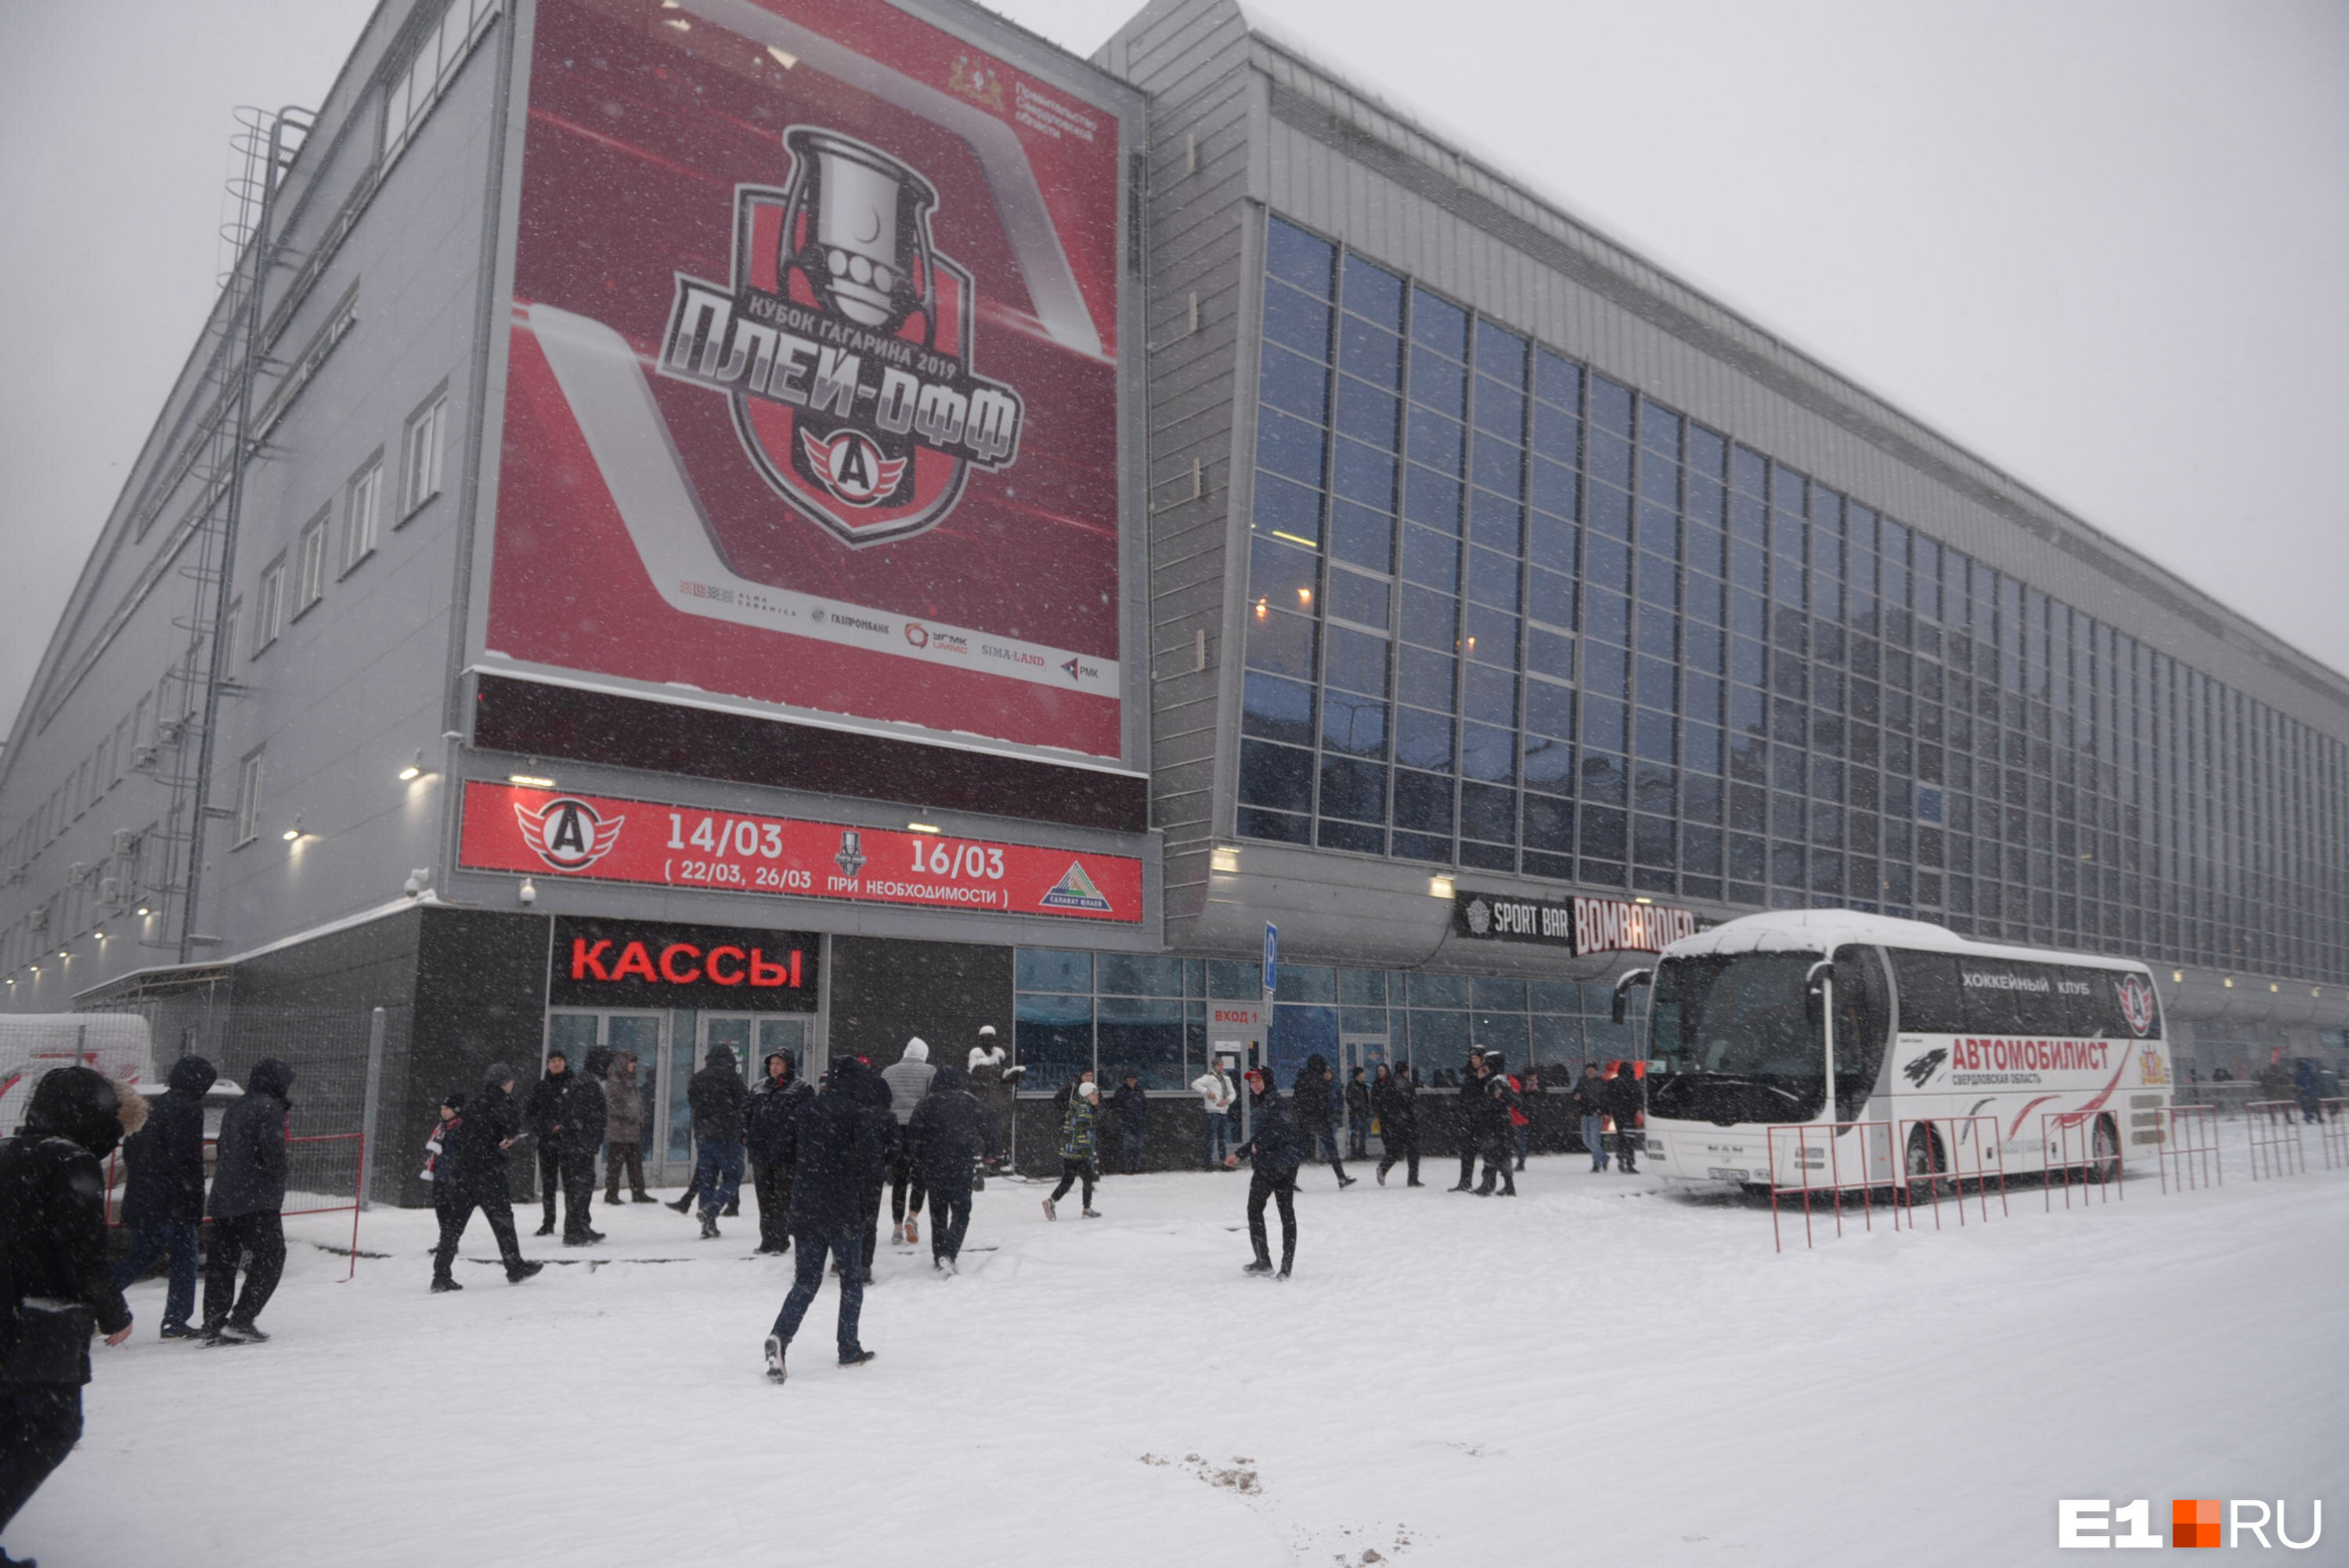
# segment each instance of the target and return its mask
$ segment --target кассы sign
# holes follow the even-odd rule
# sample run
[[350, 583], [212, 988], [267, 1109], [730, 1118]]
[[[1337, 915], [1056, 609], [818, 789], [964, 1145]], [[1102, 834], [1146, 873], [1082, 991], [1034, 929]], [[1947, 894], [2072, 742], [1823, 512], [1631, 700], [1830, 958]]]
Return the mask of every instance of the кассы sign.
[[550, 1003], [558, 1006], [708, 1008], [733, 1011], [814, 1012], [819, 997], [820, 936], [813, 933], [558, 916], [550, 963]]
[[1453, 930], [1455, 935], [1472, 939], [1532, 943], [1566, 948], [1578, 955], [1620, 951], [1654, 952], [1710, 924], [1690, 910], [1628, 901], [1576, 897], [1558, 901], [1526, 899], [1482, 892], [1455, 892]]

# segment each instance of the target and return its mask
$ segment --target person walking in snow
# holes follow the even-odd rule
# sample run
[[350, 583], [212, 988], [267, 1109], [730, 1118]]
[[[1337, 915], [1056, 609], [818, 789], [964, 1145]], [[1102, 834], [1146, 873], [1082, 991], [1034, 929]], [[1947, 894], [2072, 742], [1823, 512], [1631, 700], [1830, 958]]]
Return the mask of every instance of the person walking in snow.
[[1349, 1078], [1343, 1092], [1346, 1112], [1348, 1157], [1359, 1161], [1367, 1159], [1367, 1143], [1372, 1114], [1370, 1088], [1361, 1066], [1350, 1068]]
[[166, 1339], [192, 1338], [198, 1266], [198, 1237], [204, 1207], [203, 1098], [218, 1077], [209, 1061], [193, 1055], [181, 1057], [170, 1069], [167, 1091], [153, 1103], [146, 1125], [121, 1143], [128, 1178], [119, 1218], [130, 1237], [130, 1249], [114, 1273], [117, 1288], [125, 1288], [142, 1276], [159, 1252], [168, 1256], [169, 1276], [160, 1336]]
[[1243, 1156], [1250, 1161], [1251, 1179], [1247, 1202], [1248, 1228], [1255, 1256], [1243, 1271], [1253, 1275], [1273, 1274], [1264, 1210], [1268, 1200], [1277, 1205], [1282, 1227], [1282, 1256], [1278, 1277], [1288, 1279], [1293, 1266], [1297, 1235], [1294, 1204], [1297, 1174], [1306, 1152], [1303, 1140], [1266, 1069], [1252, 1067], [1244, 1077], [1252, 1098], [1253, 1137], [1226, 1159], [1227, 1170]]
[[[206, 1344], [264, 1342], [268, 1337], [255, 1324], [280, 1281], [287, 1253], [281, 1219], [287, 1176], [287, 1125], [293, 1069], [278, 1058], [265, 1057], [255, 1064], [246, 1080], [246, 1092], [224, 1111], [215, 1146], [214, 1178], [209, 1205], [212, 1232], [203, 1292], [203, 1336]], [[240, 1261], [246, 1266], [242, 1295], [235, 1283]]]
[[459, 1243], [475, 1209], [481, 1211], [494, 1235], [510, 1284], [519, 1284], [543, 1270], [543, 1264], [524, 1260], [519, 1248], [504, 1154], [523, 1134], [512, 1096], [516, 1071], [503, 1063], [492, 1063], [487, 1070], [481, 1088], [460, 1105], [450, 1096], [453, 1115], [443, 1120], [441, 1153], [434, 1161], [435, 1203], [440, 1231], [430, 1289], [437, 1294], [461, 1289], [451, 1272]]
[[750, 1097], [745, 1143], [758, 1206], [761, 1237], [760, 1254], [781, 1255], [789, 1250], [789, 1211], [794, 1171], [790, 1156], [792, 1122], [801, 1103], [814, 1093], [795, 1075], [789, 1054], [777, 1049], [764, 1057], [761, 1086]]
[[800, 1101], [790, 1124], [788, 1155], [794, 1167], [789, 1225], [797, 1244], [793, 1282], [764, 1344], [766, 1377], [779, 1385], [786, 1379], [786, 1352], [822, 1285], [827, 1253], [833, 1258], [841, 1288], [836, 1348], [842, 1367], [862, 1366], [874, 1357], [860, 1344], [859, 1325], [865, 1277], [864, 1246], [870, 1235], [864, 1197], [884, 1180], [892, 1119], [873, 1095], [865, 1079], [878, 1080], [864, 1063], [852, 1057], [834, 1062], [820, 1092]]
[[893, 1220], [892, 1242], [913, 1245], [919, 1241], [918, 1222], [926, 1194], [920, 1170], [905, 1146], [905, 1130], [927, 1090], [936, 1069], [928, 1062], [929, 1047], [917, 1036], [908, 1040], [899, 1061], [882, 1070], [880, 1076], [890, 1090], [890, 1109], [895, 1124], [890, 1160], [890, 1188]]
[[688, 1096], [697, 1151], [695, 1183], [699, 1191], [701, 1236], [707, 1239], [719, 1236], [716, 1220], [736, 1199], [743, 1171], [744, 1106], [750, 1096], [730, 1047], [717, 1045], [707, 1052], [704, 1066], [688, 1081]]
[[1585, 1062], [1580, 1078], [1572, 1089], [1571, 1099], [1578, 1122], [1580, 1135], [1592, 1161], [1590, 1169], [1594, 1173], [1605, 1171], [1607, 1161], [1603, 1128], [1608, 1112], [1608, 1088], [1597, 1062]]
[[916, 1108], [905, 1130], [909, 1152], [926, 1188], [932, 1221], [931, 1242], [934, 1269], [949, 1275], [956, 1273], [970, 1215], [972, 1185], [982, 1142], [982, 1106], [963, 1086], [962, 1075], [949, 1064], [937, 1068], [927, 1094]]
[[1454, 1107], [1454, 1129], [1460, 1161], [1459, 1179], [1450, 1191], [1465, 1192], [1474, 1191], [1475, 1161], [1480, 1149], [1489, 1097], [1486, 1087], [1490, 1066], [1482, 1051], [1472, 1051], [1464, 1068]]
[[1333, 1126], [1337, 1084], [1325, 1057], [1317, 1053], [1310, 1056], [1296, 1079], [1293, 1095], [1295, 1122], [1309, 1160], [1326, 1159], [1334, 1173], [1340, 1190], [1355, 1182], [1345, 1171]]
[[584, 1074], [576, 1075], [563, 1104], [559, 1165], [564, 1191], [564, 1224], [563, 1239], [564, 1245], [587, 1245], [605, 1240], [605, 1233], [593, 1229], [590, 1218], [595, 1186], [595, 1161], [606, 1136], [607, 1101], [604, 1085], [614, 1054], [608, 1047], [597, 1047], [587, 1051]]
[[645, 1109], [638, 1056], [630, 1050], [617, 1053], [606, 1081], [606, 1180], [605, 1203], [615, 1206], [621, 1202], [619, 1189], [624, 1171], [628, 1180], [632, 1201], [640, 1203], [656, 1202], [646, 1190], [642, 1157]]
[[1207, 1161], [1209, 1170], [1223, 1168], [1229, 1150], [1229, 1113], [1235, 1099], [1235, 1090], [1225, 1058], [1219, 1055], [1213, 1057], [1207, 1069], [1189, 1086], [1200, 1096], [1207, 1124]]
[[523, 1109], [524, 1124], [533, 1139], [543, 1218], [535, 1234], [540, 1237], [553, 1236], [556, 1232], [558, 1195], [562, 1189], [564, 1104], [576, 1081], [571, 1073], [566, 1051], [558, 1046], [548, 1052], [543, 1078], [533, 1085]]
[[1056, 1205], [1079, 1181], [1082, 1185], [1082, 1217], [1100, 1217], [1092, 1206], [1098, 1176], [1099, 1091], [1089, 1071], [1075, 1084], [1062, 1123], [1061, 1150], [1062, 1171], [1059, 1183], [1041, 1204], [1048, 1221], [1057, 1219]]
[[21, 1129], [0, 1145], [0, 1531], [9, 1522], [77, 1444], [83, 1429], [82, 1388], [91, 1378], [89, 1346], [94, 1326], [112, 1346], [130, 1336], [133, 1316], [109, 1267], [103, 1161], [127, 1132], [136, 1133], [149, 1111], [142, 1096], [87, 1066], [72, 1065], [50, 1069], [33, 1086]]
[[1376, 1172], [1381, 1185], [1398, 1161], [1405, 1162], [1408, 1187], [1420, 1187], [1419, 1165], [1421, 1157], [1416, 1105], [1417, 1088], [1408, 1062], [1391, 1068], [1382, 1063], [1371, 1096], [1382, 1137], [1382, 1158]]
[[1123, 1083], [1111, 1096], [1111, 1109], [1116, 1119], [1119, 1154], [1118, 1169], [1121, 1173], [1138, 1174], [1143, 1167], [1147, 1117], [1147, 1094], [1138, 1084], [1138, 1074], [1130, 1069], [1123, 1076]]
[[1630, 1062], [1619, 1063], [1614, 1078], [1607, 1081], [1607, 1108], [1616, 1126], [1616, 1149], [1619, 1170], [1625, 1173], [1637, 1173], [1636, 1157], [1643, 1137], [1638, 1130], [1644, 1107], [1643, 1087]]
[[1478, 1145], [1485, 1169], [1476, 1195], [1494, 1195], [1497, 1177], [1501, 1195], [1516, 1196], [1512, 1161], [1514, 1118], [1519, 1113], [1521, 1099], [1515, 1079], [1506, 1072], [1505, 1065], [1497, 1052], [1487, 1052], [1486, 1057], [1487, 1072], [1484, 1082], [1485, 1100], [1478, 1120]]

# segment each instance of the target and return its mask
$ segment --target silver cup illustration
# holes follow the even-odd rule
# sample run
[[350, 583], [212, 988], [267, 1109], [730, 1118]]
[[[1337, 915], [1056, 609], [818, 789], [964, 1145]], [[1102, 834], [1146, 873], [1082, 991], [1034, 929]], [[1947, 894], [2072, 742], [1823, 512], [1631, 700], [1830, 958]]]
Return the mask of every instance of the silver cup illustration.
[[925, 312], [925, 326], [935, 326], [926, 216], [938, 199], [935, 189], [923, 176], [894, 159], [854, 139], [814, 128], [795, 127], [783, 138], [795, 160], [783, 229], [783, 268], [800, 270], [841, 315], [878, 332], [894, 333], [917, 310]]

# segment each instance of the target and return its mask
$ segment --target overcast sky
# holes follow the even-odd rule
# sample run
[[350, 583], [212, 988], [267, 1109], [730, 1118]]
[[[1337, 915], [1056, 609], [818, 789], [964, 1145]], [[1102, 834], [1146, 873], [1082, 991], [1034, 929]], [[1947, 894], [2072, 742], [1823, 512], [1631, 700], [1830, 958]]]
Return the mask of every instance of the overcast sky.
[[[2349, 671], [2349, 521], [2342, 500], [2349, 397], [2349, 7], [2339, 0], [1993, 0], [1886, 5], [1880, 0], [1273, 0], [1267, 14], [1342, 71], [1491, 153], [1550, 196], [2334, 666]], [[13, 717], [79, 569], [212, 301], [232, 107], [320, 101], [373, 0], [0, 0], [0, 301], [12, 373], [0, 381], [0, 714]], [[1133, 8], [1119, 0], [1004, 0], [999, 10], [1087, 54]]]

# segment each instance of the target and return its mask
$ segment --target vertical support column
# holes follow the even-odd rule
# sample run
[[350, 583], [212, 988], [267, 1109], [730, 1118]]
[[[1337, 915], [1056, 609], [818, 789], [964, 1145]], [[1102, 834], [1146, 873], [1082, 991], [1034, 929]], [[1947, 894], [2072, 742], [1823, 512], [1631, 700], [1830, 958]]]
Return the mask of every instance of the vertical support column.
[[362, 1136], [357, 1202], [361, 1210], [372, 1205], [372, 1184], [368, 1153], [377, 1148], [378, 1119], [388, 1027], [387, 1009], [379, 1005], [371, 1011], [362, 1117]]

